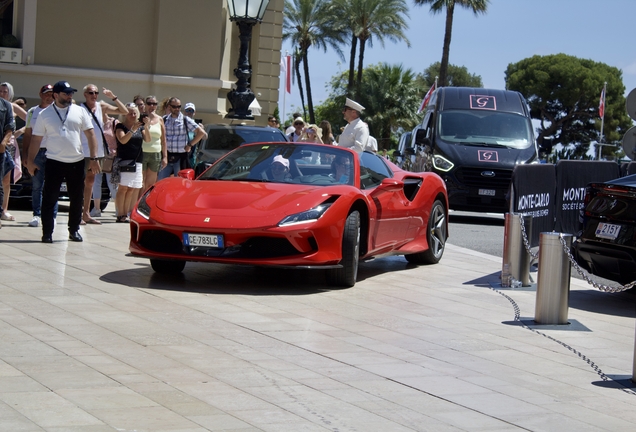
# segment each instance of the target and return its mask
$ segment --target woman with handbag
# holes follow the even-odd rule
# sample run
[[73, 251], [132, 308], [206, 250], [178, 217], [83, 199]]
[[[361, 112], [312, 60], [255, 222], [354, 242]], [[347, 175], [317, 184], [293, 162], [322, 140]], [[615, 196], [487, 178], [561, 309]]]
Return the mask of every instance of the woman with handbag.
[[142, 147], [144, 142], [151, 142], [149, 127], [149, 117], [145, 116], [142, 123], [137, 105], [131, 103], [126, 105], [128, 113], [124, 118], [115, 128], [115, 135], [117, 139], [117, 164], [120, 178], [116, 198], [117, 222], [129, 222], [128, 215], [135, 203], [139, 192], [143, 185], [142, 163], [143, 159]]

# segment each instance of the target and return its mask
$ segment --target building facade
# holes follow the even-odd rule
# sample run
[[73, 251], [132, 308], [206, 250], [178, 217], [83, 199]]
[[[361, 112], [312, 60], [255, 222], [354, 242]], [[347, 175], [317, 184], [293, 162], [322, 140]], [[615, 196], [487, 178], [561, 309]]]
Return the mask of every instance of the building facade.
[[[0, 2], [5, 12], [1, 32], [15, 36], [17, 47], [0, 47], [0, 80], [10, 82], [14, 87], [16, 96], [26, 96], [30, 106], [38, 102], [38, 89], [45, 84], [65, 80], [78, 89], [89, 83], [110, 89], [124, 101], [131, 101], [134, 95], [154, 95], [160, 100], [172, 96], [178, 97], [183, 103], [192, 102], [197, 106], [197, 117], [208, 123], [231, 122], [224, 117], [230, 107], [226, 96], [236, 81], [233, 70], [237, 66], [239, 51], [238, 26], [229, 19], [227, 0], [15, 0]], [[255, 118], [255, 124], [266, 124], [267, 115], [274, 112], [278, 101], [284, 0], [270, 0], [263, 22], [254, 27], [249, 53], [252, 70], [251, 87], [261, 108], [261, 115]], [[3, 35], [3, 45], [9, 45]]]

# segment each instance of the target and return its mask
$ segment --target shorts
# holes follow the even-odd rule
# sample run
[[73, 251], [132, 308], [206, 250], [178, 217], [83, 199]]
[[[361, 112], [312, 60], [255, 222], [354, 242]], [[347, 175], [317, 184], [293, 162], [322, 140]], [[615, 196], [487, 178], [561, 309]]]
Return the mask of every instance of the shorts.
[[124, 186], [129, 188], [138, 189], [142, 188], [143, 182], [142, 164], [138, 162], [136, 164], [136, 172], [121, 172], [119, 185]]
[[[88, 172], [88, 170], [90, 166], [90, 158], [86, 158], [86, 156], [84, 159], [85, 163], [84, 167], [85, 173], [86, 175]], [[101, 167], [102, 169], [104, 157], [100, 157], [96, 159], [99, 164], [101, 170]]]
[[146, 171], [147, 168], [154, 172], [158, 173], [161, 167], [162, 153], [160, 152], [144, 152], [143, 155], [142, 171]]
[[7, 146], [7, 150], [5, 152], [5, 156], [3, 165], [1, 173], [3, 177], [7, 174], [12, 172], [15, 167], [15, 163], [10, 151], [9, 150]]

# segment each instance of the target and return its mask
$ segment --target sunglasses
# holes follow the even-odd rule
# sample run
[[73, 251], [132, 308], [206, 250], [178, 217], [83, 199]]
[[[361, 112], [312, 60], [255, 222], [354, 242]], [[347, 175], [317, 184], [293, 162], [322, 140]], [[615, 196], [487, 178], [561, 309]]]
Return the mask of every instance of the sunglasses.
[[304, 124], [302, 123], [294, 123], [294, 126], [304, 126]]
[[337, 165], [349, 167], [351, 166], [351, 164], [346, 162], [336, 162]]
[[171, 105], [170, 104], [171, 108], [176, 109], [181, 109], [181, 105]]
[[86, 94], [95, 95], [99, 95], [99, 91], [87, 91]]
[[194, 110], [192, 109], [187, 109], [184, 111], [194, 113]]
[[144, 104], [151, 106], [155, 106], [159, 104], [156, 102], [147, 102]]

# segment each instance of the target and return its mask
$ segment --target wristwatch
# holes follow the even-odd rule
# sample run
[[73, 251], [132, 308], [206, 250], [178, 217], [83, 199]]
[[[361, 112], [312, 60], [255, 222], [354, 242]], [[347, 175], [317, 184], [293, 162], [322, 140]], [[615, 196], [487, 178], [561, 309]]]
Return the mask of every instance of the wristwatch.
[[90, 160], [92, 161], [96, 161], [99, 159], [95, 157], [96, 158], [92, 158], [91, 156]]

